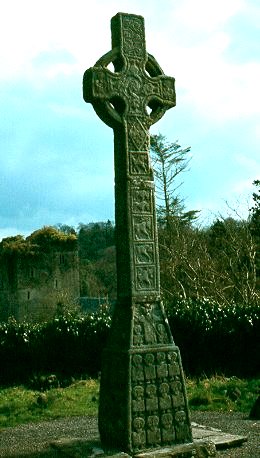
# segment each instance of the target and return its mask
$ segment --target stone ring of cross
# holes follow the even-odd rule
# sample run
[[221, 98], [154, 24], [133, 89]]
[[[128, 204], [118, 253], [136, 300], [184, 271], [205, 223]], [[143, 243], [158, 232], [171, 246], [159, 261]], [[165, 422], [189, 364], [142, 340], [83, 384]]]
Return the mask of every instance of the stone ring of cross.
[[[108, 125], [113, 128], [123, 124], [128, 115], [138, 115], [146, 118], [147, 125], [151, 125], [158, 121], [164, 114], [169, 107], [168, 103], [165, 103], [165, 98], [161, 96], [160, 83], [161, 77], [164, 81], [164, 91], [167, 84], [167, 78], [156, 60], [152, 55], [147, 53], [147, 58], [145, 63], [138, 67], [135, 60], [125, 59], [120, 51], [119, 47], [115, 47], [99, 59], [92, 68], [86, 71], [84, 77], [84, 100], [92, 102], [94, 108], [99, 117]], [[154, 86], [153, 82], [158, 80], [158, 90], [154, 91]], [[169, 92], [172, 92], [172, 84], [167, 88]]]

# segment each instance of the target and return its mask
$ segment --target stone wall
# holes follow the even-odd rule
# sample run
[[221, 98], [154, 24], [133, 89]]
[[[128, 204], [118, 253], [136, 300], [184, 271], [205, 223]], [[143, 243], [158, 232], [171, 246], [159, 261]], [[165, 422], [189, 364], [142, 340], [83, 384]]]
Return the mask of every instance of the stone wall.
[[62, 302], [70, 302], [79, 299], [80, 292], [79, 287], [79, 269], [78, 254], [77, 250], [71, 251], [57, 251], [53, 250], [48, 253], [38, 253], [37, 256], [18, 256], [0, 259], [0, 319], [5, 321], [8, 317], [12, 316], [19, 321], [26, 319], [33, 321], [43, 320], [52, 316], [57, 307], [57, 303]]

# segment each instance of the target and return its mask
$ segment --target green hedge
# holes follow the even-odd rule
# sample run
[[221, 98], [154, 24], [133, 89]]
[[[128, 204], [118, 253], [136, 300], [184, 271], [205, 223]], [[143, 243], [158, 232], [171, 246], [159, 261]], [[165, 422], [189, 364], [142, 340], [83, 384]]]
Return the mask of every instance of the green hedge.
[[[13, 320], [0, 324], [0, 384], [7, 384], [25, 382], [36, 374], [58, 374], [62, 377], [81, 375], [97, 376], [101, 368], [101, 354], [106, 342], [111, 322], [109, 311], [106, 307], [102, 307], [96, 313], [85, 315], [69, 313], [57, 316], [53, 320], [43, 324], [19, 323]], [[237, 375], [246, 377], [259, 375], [260, 331], [259, 306], [246, 307], [232, 304], [229, 306], [221, 307], [208, 301], [179, 300], [174, 303], [166, 303], [166, 309], [175, 342], [180, 348], [185, 372], [190, 375], [213, 374]]]
[[221, 306], [206, 299], [202, 300], [185, 299], [166, 304], [166, 311], [175, 342], [180, 347], [184, 369], [191, 375], [222, 373], [226, 375], [249, 376], [259, 375], [260, 369], [259, 360], [260, 352], [260, 309], [259, 305], [246, 306], [239, 304], [232, 304]]
[[70, 313], [60, 316], [56, 316], [53, 320], [43, 324], [17, 323], [14, 319], [0, 325], [0, 384], [24, 382], [37, 373], [58, 373], [62, 378], [70, 375], [83, 374], [96, 377], [100, 369], [102, 351], [107, 338], [111, 321], [111, 317], [106, 307], [102, 307], [95, 313], [86, 315], [70, 314]]

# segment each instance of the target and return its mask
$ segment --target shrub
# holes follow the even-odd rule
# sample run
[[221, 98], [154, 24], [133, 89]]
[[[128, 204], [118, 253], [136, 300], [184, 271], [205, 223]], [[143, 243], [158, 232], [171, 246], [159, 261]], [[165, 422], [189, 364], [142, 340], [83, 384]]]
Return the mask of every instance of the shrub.
[[[55, 375], [62, 381], [69, 380], [71, 376], [77, 376], [82, 375], [96, 377], [101, 369], [101, 355], [107, 339], [111, 321], [111, 314], [107, 306], [101, 306], [97, 312], [87, 315], [78, 313], [76, 309], [63, 310], [48, 322], [34, 325], [30, 323], [18, 323], [14, 320], [0, 324], [0, 384], [6, 384], [39, 380], [43, 374], [48, 383], [48, 377]], [[259, 307], [230, 304], [222, 307], [206, 300], [201, 301], [185, 300], [180, 299], [174, 303], [166, 303], [166, 309], [175, 342], [180, 347], [185, 372], [189, 375], [214, 374], [219, 373], [246, 377], [259, 375], [258, 361], [260, 352], [259, 341], [260, 328]]]
[[26, 323], [17, 323], [14, 319], [0, 325], [0, 361], [1, 367], [0, 380], [1, 384], [25, 381], [40, 373], [57, 374], [64, 378], [73, 374], [87, 374], [95, 377], [100, 370], [101, 362], [101, 353], [107, 338], [111, 318], [107, 307], [101, 306], [97, 312], [86, 315], [68, 312], [63, 315], [58, 315], [51, 321], [41, 324], [34, 325]]
[[181, 351], [184, 369], [189, 373], [193, 375], [204, 373], [210, 374], [221, 373], [228, 375], [251, 376], [259, 374], [259, 361], [260, 347], [259, 342], [260, 322], [259, 305], [247, 306], [231, 303], [222, 307], [205, 299], [201, 300], [180, 299], [174, 303], [166, 304], [167, 314], [174, 338]]

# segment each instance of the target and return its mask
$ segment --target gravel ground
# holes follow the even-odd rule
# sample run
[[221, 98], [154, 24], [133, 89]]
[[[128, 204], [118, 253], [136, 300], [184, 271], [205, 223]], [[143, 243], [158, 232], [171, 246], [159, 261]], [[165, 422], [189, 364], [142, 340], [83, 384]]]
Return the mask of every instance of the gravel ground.
[[[12, 455], [17, 457], [21, 456], [25, 453], [39, 451], [52, 441], [64, 437], [98, 439], [97, 424], [97, 417], [72, 417], [53, 421], [37, 423], [18, 426], [14, 428], [5, 428], [0, 431], [0, 457], [4, 457]], [[218, 451], [218, 457], [251, 458], [260, 458], [260, 422], [247, 419], [245, 415], [241, 413], [227, 413], [223, 414], [218, 412], [192, 412], [191, 416], [191, 420], [197, 423], [216, 428], [228, 433], [248, 436], [248, 441], [239, 447]]]

